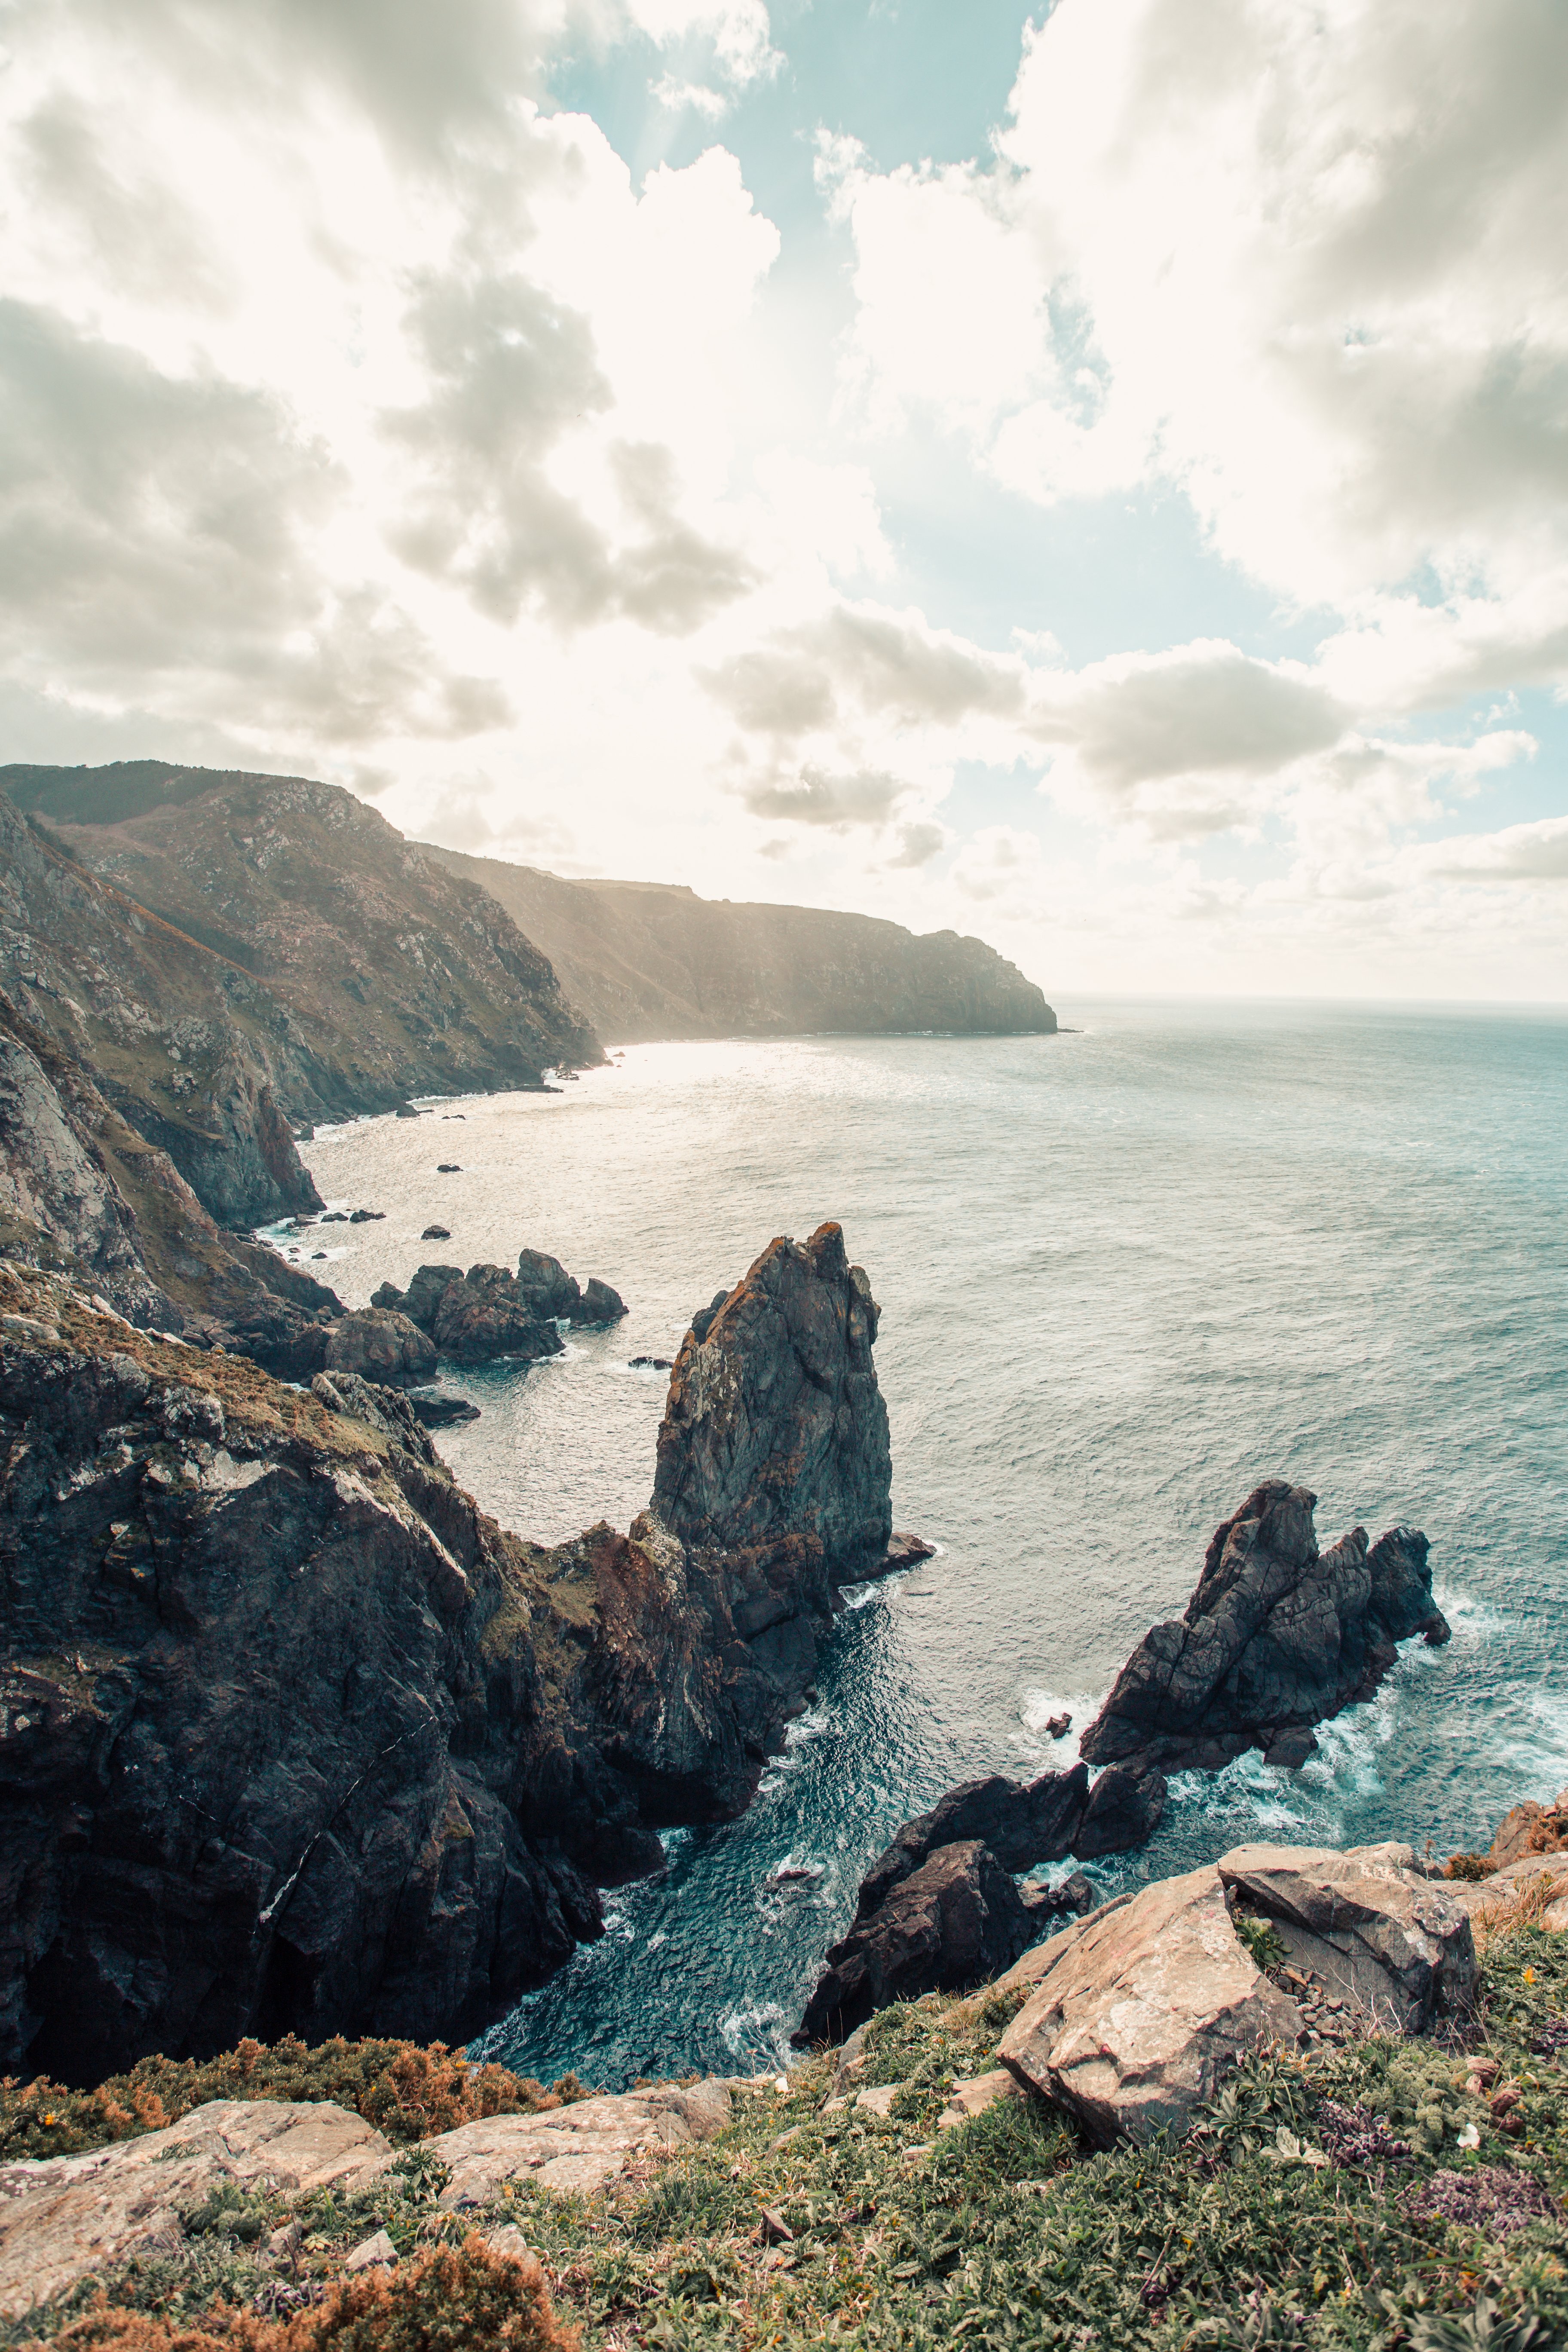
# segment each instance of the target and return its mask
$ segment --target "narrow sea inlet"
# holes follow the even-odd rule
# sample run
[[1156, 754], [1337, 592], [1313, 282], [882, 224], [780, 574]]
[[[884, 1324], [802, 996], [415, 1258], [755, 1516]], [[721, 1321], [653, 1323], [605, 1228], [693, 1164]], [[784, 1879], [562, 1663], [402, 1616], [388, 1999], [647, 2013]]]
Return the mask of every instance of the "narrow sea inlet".
[[[512, 1263], [526, 1244], [615, 1285], [630, 1315], [526, 1372], [498, 1366], [452, 1379], [483, 1417], [437, 1439], [458, 1475], [502, 1522], [549, 1541], [646, 1504], [667, 1377], [629, 1360], [674, 1355], [693, 1310], [738, 1277], [772, 1235], [837, 1218], [884, 1310], [877, 1361], [891, 1419], [896, 1519], [940, 1545], [938, 1557], [899, 1581], [861, 1590], [837, 1623], [818, 1695], [741, 1822], [668, 1836], [665, 1874], [612, 1895], [608, 1933], [488, 2036], [486, 2052], [547, 2079], [572, 2067], [595, 2084], [776, 2056], [887, 1833], [963, 1777], [1065, 1763], [1120, 1664], [1152, 1622], [1184, 1607], [1214, 1528], [1263, 1475], [1281, 1474], [1317, 1492], [1319, 1538], [1408, 1522], [1426, 1529], [1452, 1644], [1408, 1650], [1377, 1699], [1324, 1728], [1321, 1754], [1294, 1775], [1246, 1758], [1216, 1778], [1180, 1778], [1152, 1845], [1091, 1872], [1101, 1887], [1189, 1866], [1257, 1833], [1340, 1843], [1397, 1836], [1446, 1852], [1485, 1839], [1508, 1806], [1568, 1782], [1568, 1686], [1559, 1631], [1568, 1591], [1568, 1020], [1559, 1013], [1080, 1003], [1058, 1008], [1072, 1034], [1016, 1040], [833, 1039], [637, 1047], [552, 1096], [469, 1098], [319, 1134], [304, 1153], [330, 1205], [385, 1211], [384, 1223], [310, 1229], [300, 1248], [352, 1307], [424, 1261]], [[1075, 1730], [1052, 1743], [1046, 1719], [1066, 1708]]]

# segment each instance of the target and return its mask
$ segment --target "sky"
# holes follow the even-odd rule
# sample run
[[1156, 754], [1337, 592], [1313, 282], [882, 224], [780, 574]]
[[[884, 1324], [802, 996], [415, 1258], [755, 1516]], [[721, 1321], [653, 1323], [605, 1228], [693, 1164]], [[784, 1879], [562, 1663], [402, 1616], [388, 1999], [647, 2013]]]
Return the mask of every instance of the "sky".
[[986, 938], [1055, 997], [1104, 992], [1563, 1002], [1568, 987], [1568, 13], [1555, 0], [0, 0], [0, 760], [153, 757], [322, 776], [351, 786], [411, 835], [555, 870], [686, 882], [706, 895], [837, 906]]

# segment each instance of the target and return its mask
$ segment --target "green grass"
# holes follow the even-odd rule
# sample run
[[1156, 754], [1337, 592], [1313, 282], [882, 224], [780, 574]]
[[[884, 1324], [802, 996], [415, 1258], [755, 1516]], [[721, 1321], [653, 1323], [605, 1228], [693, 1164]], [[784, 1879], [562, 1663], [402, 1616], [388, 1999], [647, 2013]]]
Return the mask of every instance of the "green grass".
[[[479, 2217], [439, 2212], [440, 2167], [416, 2145], [393, 2174], [357, 2198], [209, 2200], [183, 2257], [129, 2266], [108, 2284], [111, 2300], [187, 2321], [219, 2294], [237, 2303], [335, 2274], [350, 2247], [384, 2226], [402, 2252], [513, 2220], [546, 2265], [559, 2316], [579, 2328], [586, 2352], [826, 2347], [917, 2352], [967, 2347], [1205, 2352], [1288, 2345], [1373, 2352], [1551, 2352], [1568, 2344], [1568, 2221], [1548, 2211], [1501, 2239], [1479, 2225], [1412, 2218], [1411, 2193], [1436, 2175], [1501, 2168], [1560, 2196], [1568, 2186], [1568, 2060], [1534, 2053], [1544, 2028], [1568, 2016], [1568, 1939], [1524, 1924], [1497, 1937], [1487, 1954], [1479, 2017], [1461, 2041], [1363, 2042], [1307, 2056], [1262, 2056], [1240, 2070], [1182, 2145], [1089, 2153], [1062, 2116], [1041, 2102], [1005, 2101], [955, 2130], [935, 2130], [953, 2079], [987, 2070], [1013, 2005], [921, 2001], [883, 2013], [871, 2027], [860, 2084], [900, 2086], [886, 2119], [852, 2106], [826, 2115], [831, 2062], [803, 2066], [785, 2093], [741, 2091], [726, 2130], [609, 2200], [558, 2199], [522, 2183]], [[1326, 2161], [1335, 2133], [1324, 2102], [1355, 2109], [1409, 2158]], [[1469, 2057], [1485, 2054], [1521, 2093], [1506, 2134], [1465, 2085]], [[292, 2211], [303, 2242], [288, 2263], [266, 2254], [266, 2235]], [[85, 2308], [86, 2288], [47, 2315], [47, 2334]], [[793, 2233], [789, 2243], [766, 2243], [764, 2207]]]

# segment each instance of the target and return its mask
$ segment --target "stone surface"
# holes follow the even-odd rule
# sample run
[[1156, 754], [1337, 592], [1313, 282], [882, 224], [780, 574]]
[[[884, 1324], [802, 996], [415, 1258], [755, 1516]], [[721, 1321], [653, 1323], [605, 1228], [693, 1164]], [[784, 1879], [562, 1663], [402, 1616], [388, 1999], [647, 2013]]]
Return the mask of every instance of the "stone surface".
[[1539, 1911], [1540, 1924], [1557, 1932], [1568, 1928], [1568, 1853], [1527, 1855], [1506, 1864], [1479, 1881], [1442, 1881], [1443, 1895], [1465, 1910], [1478, 1934], [1484, 1935], [1491, 1922], [1503, 1920], [1521, 1896], [1528, 1896]]
[[1305, 1729], [1373, 1694], [1395, 1658], [1397, 1643], [1421, 1632], [1429, 1643], [1447, 1641], [1449, 1630], [1433, 1601], [1426, 1538], [1405, 1528], [1390, 1531], [1371, 1546], [1359, 1527], [1321, 1554], [1313, 1528], [1314, 1496], [1275, 1479], [1261, 1485], [1215, 1533], [1183, 1620], [1155, 1626], [1122, 1669], [1100, 1715], [1081, 1739], [1080, 1753], [1091, 1764], [1135, 1763], [1141, 1768], [1217, 1769], [1251, 1745], [1269, 1750], [1284, 1733]]
[[982, 1840], [1005, 1871], [1016, 1874], [1071, 1853], [1088, 1796], [1088, 1770], [1079, 1764], [1065, 1773], [1047, 1773], [1027, 1786], [999, 1774], [965, 1783], [946, 1793], [930, 1811], [902, 1825], [859, 1885], [857, 1917], [863, 1920], [879, 1908], [890, 1892], [940, 1848], [965, 1838]]
[[829, 1574], [848, 1579], [883, 1568], [891, 1526], [888, 1423], [871, 1356], [879, 1316], [865, 1272], [848, 1263], [839, 1225], [828, 1223], [804, 1244], [774, 1240], [728, 1297], [700, 1341], [689, 1331], [677, 1359], [659, 1435], [650, 1517], [681, 1541], [729, 1549], [752, 1546], [782, 1537], [805, 1537], [819, 1544]]
[[350, 2273], [379, 2265], [393, 2265], [397, 2260], [396, 2247], [387, 2231], [382, 2229], [354, 2248], [346, 2258], [343, 2264], [344, 2271]]
[[0, 2314], [13, 2318], [66, 2290], [89, 2273], [137, 2253], [171, 2252], [183, 2242], [179, 2216], [226, 2183], [245, 2189], [266, 2180], [282, 2189], [306, 2191], [333, 2185], [349, 2194], [370, 2182], [394, 2160], [392, 2146], [358, 2116], [329, 2104], [218, 2101], [195, 2108], [174, 2126], [79, 2156], [0, 2166]]
[[1217, 1864], [1221, 1882], [1251, 1910], [1274, 1921], [1296, 1967], [1317, 1976], [1331, 1997], [1342, 2000], [1377, 2032], [1418, 2032], [1437, 2014], [1463, 2014], [1475, 1994], [1476, 1961], [1468, 1915], [1446, 1883], [1426, 1878], [1410, 1846], [1391, 1843], [1341, 1851], [1256, 1844], [1231, 1850]]
[[876, 2011], [892, 2001], [939, 1990], [958, 1990], [994, 1977], [1013, 1962], [1036, 1933], [1037, 1920], [1021, 1900], [1013, 1879], [982, 1843], [972, 1839], [943, 1845], [910, 1875], [894, 1884], [879, 1905], [827, 1953], [826, 1965], [793, 2040], [797, 2046], [841, 2042]]
[[1270, 2042], [1294, 2042], [1302, 2024], [1297, 2008], [1258, 1971], [1234, 1932], [1219, 1873], [1211, 1866], [1161, 1882], [1107, 1904], [1028, 1956], [1037, 1988], [1004, 2035], [998, 2055], [1019, 2083], [1066, 2107], [1101, 2146], [1125, 2137], [1142, 2143], [1165, 2128], [1179, 2135], [1240, 2056]]
[[451, 2179], [438, 2200], [445, 2210], [457, 2211], [492, 2201], [506, 2180], [523, 2179], [539, 2187], [580, 2193], [604, 2188], [639, 2158], [665, 2154], [712, 2137], [729, 2118], [731, 2098], [726, 2085], [711, 2078], [689, 2086], [667, 2084], [616, 2096], [595, 2097], [540, 2114], [501, 2116], [468, 2124], [422, 2144], [451, 2168]]
[[1097, 1893], [1091, 1883], [1082, 1872], [1074, 1872], [1067, 1879], [1053, 1886], [1040, 1881], [1025, 1881], [1018, 1890], [1026, 1906], [1043, 1920], [1057, 1916], [1083, 1916], [1097, 1906]]
[[588, 1326], [605, 1325], [624, 1318], [628, 1311], [625, 1303], [615, 1289], [596, 1277], [591, 1277], [583, 1289], [580, 1315], [576, 1319]]
[[327, 1334], [324, 1370], [330, 1374], [345, 1373], [379, 1386], [398, 1387], [412, 1386], [429, 1380], [437, 1369], [437, 1349], [424, 1332], [405, 1315], [381, 1307], [345, 1314], [331, 1325]]
[[1568, 1852], [1568, 1790], [1563, 1790], [1547, 1807], [1528, 1799], [1510, 1810], [1500, 1823], [1484, 1859], [1494, 1872], [1526, 1857]]
[[1005, 2068], [998, 2068], [973, 2080], [955, 2082], [947, 2104], [936, 2119], [938, 2130], [952, 2128], [973, 2118], [1000, 2102], [1016, 2101], [1025, 2095], [1014, 2075]]

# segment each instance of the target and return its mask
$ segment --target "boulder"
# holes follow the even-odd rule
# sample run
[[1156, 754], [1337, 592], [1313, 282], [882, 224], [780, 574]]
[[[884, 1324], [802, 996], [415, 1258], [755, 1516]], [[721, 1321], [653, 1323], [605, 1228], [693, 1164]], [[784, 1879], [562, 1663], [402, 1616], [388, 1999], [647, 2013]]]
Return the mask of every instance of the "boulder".
[[1303, 2022], [1295, 2005], [1259, 1971], [1235, 1933], [1219, 1873], [1212, 1864], [1114, 1899], [1029, 1955], [1037, 1988], [1001, 2040], [998, 2056], [1021, 2084], [1065, 2106], [1098, 2145], [1127, 2138], [1144, 2143], [1162, 2131], [1182, 2134], [1197, 2106], [1213, 2097], [1224, 2076], [1243, 2056], [1270, 2042], [1294, 2043]]
[[530, 1313], [539, 1321], [561, 1318], [582, 1320], [582, 1295], [577, 1281], [568, 1274], [559, 1260], [542, 1252], [525, 1248], [520, 1253], [516, 1277], [519, 1291]]
[[449, 1229], [437, 1223], [433, 1223], [423, 1229], [420, 1236], [421, 1240], [444, 1240], [451, 1238]]
[[612, 1287], [595, 1277], [592, 1277], [584, 1288], [579, 1319], [585, 1325], [605, 1325], [624, 1318], [627, 1312], [625, 1303]]
[[753, 1546], [784, 1536], [807, 1536], [820, 1543], [826, 1570], [840, 1580], [884, 1570], [891, 1522], [888, 1423], [871, 1358], [879, 1315], [865, 1272], [848, 1264], [840, 1226], [826, 1223], [804, 1244], [775, 1239], [727, 1297], [701, 1339], [689, 1331], [677, 1359], [659, 1435], [650, 1517], [682, 1541], [726, 1549]]
[[477, 2120], [421, 2144], [448, 2168], [451, 2175], [437, 2201], [445, 2210], [457, 2212], [492, 2202], [507, 2180], [519, 2179], [562, 2193], [587, 2193], [603, 2189], [639, 2160], [663, 2156], [713, 2137], [730, 2118], [731, 2096], [725, 2084], [710, 2078], [688, 2084], [659, 2084], [618, 2095], [589, 2098], [542, 2113], [504, 2115]]
[[419, 1423], [427, 1430], [468, 1423], [481, 1417], [480, 1408], [466, 1398], [445, 1393], [418, 1395], [410, 1399], [411, 1407]]
[[1450, 1632], [1433, 1598], [1426, 1538], [1412, 1529], [1395, 1528], [1372, 1545], [1359, 1526], [1322, 1554], [1314, 1538], [1315, 1496], [1281, 1479], [1263, 1483], [1211, 1539], [1200, 1580], [1182, 1620], [1154, 1626], [1121, 1671], [1100, 1716], [1082, 1738], [1079, 1754], [1091, 1764], [1134, 1762], [1142, 1769], [1217, 1770], [1250, 1746], [1277, 1751], [1281, 1763], [1300, 1759], [1300, 1742], [1279, 1745], [1282, 1734], [1300, 1732], [1372, 1696], [1394, 1662], [1398, 1643], [1420, 1632], [1430, 1644], [1446, 1641]]
[[1339, 1851], [1258, 1844], [1231, 1850], [1217, 1864], [1221, 1882], [1248, 1910], [1272, 1919], [1295, 1967], [1318, 1978], [1331, 1997], [1345, 2000], [1373, 2031], [1417, 2033], [1438, 2014], [1463, 2014], [1473, 2000], [1477, 1971], [1469, 1916], [1447, 1884], [1427, 1879], [1409, 1845], [1392, 1843]]
[[959, 1990], [995, 1976], [1016, 1959], [1037, 1932], [1037, 1924], [1008, 1873], [981, 1842], [971, 1838], [941, 1847], [910, 1875], [894, 1885], [878, 1908], [828, 1951], [826, 1970], [813, 1992], [800, 2027], [792, 2038], [796, 2046], [840, 2042], [879, 2008], [932, 1990]]
[[1042, 1881], [1025, 1881], [1019, 1887], [1020, 1896], [1026, 1906], [1042, 1924], [1040, 1932], [1044, 1932], [1044, 1923], [1058, 1916], [1083, 1916], [1097, 1906], [1097, 1893], [1092, 1884], [1082, 1872], [1075, 1872], [1054, 1886]]
[[426, 1334], [405, 1314], [382, 1307], [348, 1313], [326, 1328], [323, 1368], [328, 1374], [348, 1374], [381, 1387], [410, 1386], [430, 1380], [436, 1369], [437, 1352]]
[[1088, 1769], [1079, 1764], [1065, 1773], [1047, 1773], [1026, 1786], [999, 1774], [965, 1783], [946, 1793], [931, 1811], [902, 1825], [860, 1884], [857, 1916], [863, 1920], [881, 1906], [895, 1886], [913, 1874], [938, 1849], [962, 1840], [980, 1839], [1006, 1872], [1018, 1873], [1071, 1853], [1088, 1795]]
[[67, 2291], [85, 2275], [137, 2255], [166, 2254], [182, 2244], [181, 2215], [226, 2184], [246, 2190], [261, 2185], [306, 2193], [328, 2188], [351, 2195], [365, 2188], [393, 2162], [395, 2151], [382, 2135], [356, 2115], [327, 2103], [214, 2101], [192, 2110], [174, 2126], [76, 2156], [0, 2166], [0, 2314], [11, 2319]]

